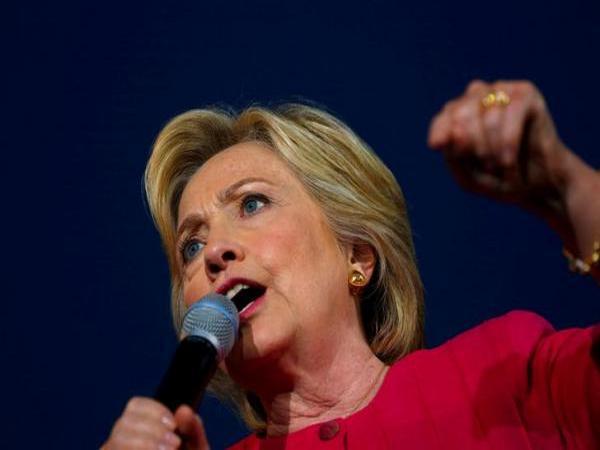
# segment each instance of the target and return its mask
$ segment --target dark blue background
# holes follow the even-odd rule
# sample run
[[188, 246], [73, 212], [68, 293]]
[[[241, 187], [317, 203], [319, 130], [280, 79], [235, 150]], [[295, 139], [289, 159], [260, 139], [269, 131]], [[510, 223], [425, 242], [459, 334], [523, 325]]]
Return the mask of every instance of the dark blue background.
[[[95, 3], [21, 5], [15, 13], [16, 32], [10, 37], [4, 63], [7, 76], [2, 139], [3, 156], [5, 297], [0, 332], [2, 347], [4, 400], [2, 411], [4, 448], [91, 448], [100, 446], [130, 396], [151, 394], [171, 356], [176, 343], [170, 320], [168, 272], [158, 237], [144, 204], [141, 178], [154, 136], [169, 118], [188, 109], [214, 103], [236, 105], [308, 99], [327, 106], [369, 142], [399, 178], [408, 200], [421, 272], [426, 286], [428, 345], [435, 345], [484, 319], [518, 307], [535, 310], [560, 327], [590, 324], [599, 319], [598, 289], [592, 281], [570, 274], [560, 253], [561, 242], [543, 223], [519, 210], [464, 193], [455, 186], [440, 157], [425, 147], [429, 119], [446, 100], [459, 94], [470, 79], [525, 78], [535, 81], [545, 94], [563, 139], [594, 167], [600, 166], [598, 143], [600, 24], [598, 2], [436, 2], [288, 3], [258, 0], [251, 2]], [[218, 450], [244, 434], [241, 423], [210, 399], [201, 407], [211, 442]]]

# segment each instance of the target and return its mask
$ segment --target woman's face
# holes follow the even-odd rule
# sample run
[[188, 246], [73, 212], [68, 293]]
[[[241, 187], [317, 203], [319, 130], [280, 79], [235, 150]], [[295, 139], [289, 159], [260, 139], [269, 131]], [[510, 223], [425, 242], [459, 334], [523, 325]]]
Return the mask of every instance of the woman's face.
[[226, 363], [227, 369], [233, 374], [252, 367], [252, 363], [260, 364], [287, 356], [294, 357], [343, 337], [342, 329], [358, 322], [356, 306], [348, 286], [348, 275], [353, 260], [350, 251], [340, 247], [321, 210], [289, 168], [275, 153], [258, 143], [242, 143], [220, 152], [205, 163], [193, 176], [183, 191], [178, 212], [178, 258], [183, 277], [183, 298], [188, 307], [210, 292], [225, 293], [229, 290], [243, 288], [246, 294], [238, 294], [241, 324], [240, 337]]

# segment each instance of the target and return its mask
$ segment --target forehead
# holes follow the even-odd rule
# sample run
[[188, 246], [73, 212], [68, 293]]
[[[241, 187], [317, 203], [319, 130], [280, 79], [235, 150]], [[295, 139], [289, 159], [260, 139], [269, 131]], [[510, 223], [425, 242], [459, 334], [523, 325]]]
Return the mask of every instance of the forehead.
[[205, 162], [196, 172], [189, 181], [183, 191], [179, 206], [179, 219], [183, 213], [199, 201], [208, 203], [212, 202], [217, 194], [239, 180], [251, 177], [262, 178], [276, 185], [301, 185], [288, 166], [275, 152], [264, 145], [256, 142], [247, 142], [234, 145], [218, 153]]
[[[214, 178], [221, 178], [224, 176], [235, 176], [239, 174], [247, 175], [248, 171], [261, 172], [272, 172], [276, 173], [282, 170], [286, 171], [288, 168], [281, 158], [272, 150], [260, 143], [256, 142], [245, 142], [230, 147], [214, 155], [203, 164], [194, 175], [191, 181], [195, 178], [200, 178], [203, 183], [210, 182]], [[217, 177], [214, 177], [216, 171], [222, 171]]]

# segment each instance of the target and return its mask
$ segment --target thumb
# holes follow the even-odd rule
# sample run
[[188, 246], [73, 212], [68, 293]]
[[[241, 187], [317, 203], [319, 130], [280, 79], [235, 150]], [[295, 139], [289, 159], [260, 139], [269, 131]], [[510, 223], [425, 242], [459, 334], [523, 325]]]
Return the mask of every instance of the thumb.
[[176, 411], [174, 415], [178, 430], [182, 438], [183, 442], [182, 448], [190, 450], [209, 450], [210, 448], [206, 436], [203, 424], [199, 416], [195, 414], [193, 410], [188, 405], [181, 405]]

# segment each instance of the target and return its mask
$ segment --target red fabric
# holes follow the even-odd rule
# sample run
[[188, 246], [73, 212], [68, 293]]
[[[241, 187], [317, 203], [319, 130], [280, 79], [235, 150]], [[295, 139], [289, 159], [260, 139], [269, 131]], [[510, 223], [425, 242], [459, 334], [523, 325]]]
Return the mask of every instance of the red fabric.
[[523, 311], [515, 311], [488, 321], [459, 335], [435, 349], [417, 351], [405, 357], [391, 367], [376, 397], [368, 406], [349, 417], [311, 426], [283, 437], [263, 438], [251, 435], [232, 447], [236, 450], [301, 449], [471, 449], [600, 449], [600, 324], [584, 329], [572, 329], [556, 332], [548, 322], [538, 315]]

